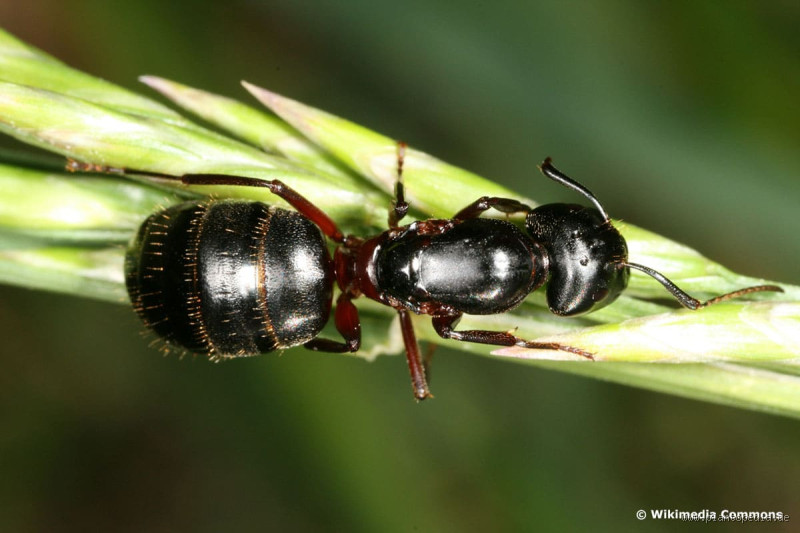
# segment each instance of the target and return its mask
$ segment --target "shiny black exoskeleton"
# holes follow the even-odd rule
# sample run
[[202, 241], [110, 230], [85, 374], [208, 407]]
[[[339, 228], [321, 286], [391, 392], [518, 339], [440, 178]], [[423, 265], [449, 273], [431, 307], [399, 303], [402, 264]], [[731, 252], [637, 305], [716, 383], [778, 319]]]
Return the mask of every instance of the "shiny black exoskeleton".
[[[394, 308], [399, 315], [415, 397], [421, 400], [430, 396], [423, 362], [414, 334], [410, 313], [431, 315], [433, 327], [441, 337], [468, 342], [566, 351], [592, 360], [592, 354], [576, 347], [522, 339], [507, 331], [455, 330], [462, 314], [498, 314], [518, 306], [526, 296], [547, 283], [547, 300], [551, 311], [564, 317], [589, 312], [612, 303], [627, 286], [630, 267], [654, 277], [685, 307], [694, 309], [755, 291], [780, 291], [779, 286], [752, 286], [703, 302], [691, 297], [658, 272], [627, 260], [627, 244], [590, 191], [553, 167], [548, 158], [540, 168], [546, 176], [582, 194], [594, 207], [554, 203], [533, 209], [513, 199], [483, 196], [448, 219], [430, 219], [399, 226], [408, 208], [401, 179], [405, 145], [398, 144], [398, 181], [387, 231], [367, 239], [344, 235], [325, 213], [277, 179], [270, 182], [225, 175], [189, 175], [182, 178], [184, 184], [264, 186], [293, 206], [296, 212], [247, 201], [189, 202], [152, 215], [142, 226], [126, 257], [127, 286], [135, 309], [147, 325], [172, 344], [216, 358], [247, 356], [300, 345], [319, 351], [352, 352], [359, 349], [361, 337], [359, 316], [352, 301], [362, 295]], [[329, 318], [334, 281], [340, 290], [333, 319], [344, 342], [317, 337]], [[487, 210], [525, 214], [525, 232], [508, 221], [479, 218]], [[337, 244], [333, 257], [329, 255], [323, 235]]]
[[546, 248], [549, 259], [549, 281], [547, 289], [547, 299], [550, 310], [554, 313], [563, 316], [571, 316], [596, 310], [613, 302], [627, 286], [630, 271], [625, 263], [627, 256], [627, 247], [625, 241], [609, 220], [604, 219], [598, 210], [579, 205], [565, 204], [548, 204], [532, 210], [526, 217], [526, 227], [532, 238]]
[[448, 221], [441, 221], [448, 228], [440, 234], [432, 235], [420, 232], [422, 226], [430, 226], [432, 221], [411, 224], [404, 232], [391, 238], [376, 254], [376, 285], [386, 294], [414, 312], [427, 312], [426, 306], [437, 305], [446, 306], [467, 314], [492, 314], [501, 313], [516, 306], [531, 292], [544, 283], [547, 271], [547, 263], [544, 249], [513, 225], [501, 220], [475, 218], [464, 221], [450, 228]]
[[255, 202], [230, 201], [190, 202], [174, 206], [150, 216], [142, 225], [126, 256], [126, 282], [134, 307], [147, 325], [166, 340], [195, 352], [206, 353], [218, 358], [254, 355], [305, 343], [315, 338], [328, 321], [334, 282], [330, 256], [324, 239], [315, 224], [298, 213]]

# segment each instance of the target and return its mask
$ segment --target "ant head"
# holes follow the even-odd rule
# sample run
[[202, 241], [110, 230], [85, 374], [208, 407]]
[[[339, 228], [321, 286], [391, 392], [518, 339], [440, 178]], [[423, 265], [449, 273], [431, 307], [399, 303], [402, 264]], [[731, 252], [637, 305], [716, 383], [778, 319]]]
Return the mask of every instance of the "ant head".
[[613, 302], [627, 286], [629, 275], [626, 242], [616, 229], [601, 204], [587, 188], [561, 172], [553, 166], [550, 158], [546, 158], [539, 168], [545, 176], [581, 194], [593, 204], [593, 208], [572, 204], [552, 204], [541, 206], [529, 212], [526, 219], [527, 230], [536, 241], [541, 243], [548, 252], [550, 267], [550, 279], [547, 290], [548, 305], [555, 315], [571, 316], [597, 310]]
[[547, 290], [548, 305], [555, 315], [571, 316], [599, 309], [613, 302], [626, 287], [631, 268], [643, 272], [656, 280], [685, 307], [693, 310], [721, 301], [755, 292], [771, 291], [784, 292], [781, 287], [774, 285], [761, 285], [743, 288], [702, 302], [687, 294], [662, 274], [646, 266], [627, 261], [627, 246], [625, 240], [613, 226], [609, 217], [595, 196], [585, 187], [556, 169], [548, 156], [539, 168], [545, 176], [582, 195], [593, 204], [593, 208], [570, 204], [548, 204], [527, 212], [526, 228], [535, 241], [544, 246], [548, 254], [550, 279]]
[[608, 220], [596, 209], [574, 204], [548, 204], [530, 211], [526, 218], [526, 228], [534, 239], [545, 247], [548, 253], [550, 278], [547, 290], [548, 305], [553, 313], [564, 316], [571, 316], [597, 310], [613, 302], [628, 285], [629, 271], [625, 263], [627, 256], [627, 247], [624, 239]]

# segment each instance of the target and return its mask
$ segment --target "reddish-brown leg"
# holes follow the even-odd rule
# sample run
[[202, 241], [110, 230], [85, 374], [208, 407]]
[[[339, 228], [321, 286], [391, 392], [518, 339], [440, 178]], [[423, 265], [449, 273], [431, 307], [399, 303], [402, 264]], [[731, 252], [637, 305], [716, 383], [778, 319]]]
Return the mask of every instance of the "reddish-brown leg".
[[[125, 169], [78, 162], [71, 159], [67, 159], [66, 170], [74, 172], [94, 172], [120, 174], [131, 173], [169, 179], [179, 179], [186, 185], [214, 185], [260, 187], [269, 188], [273, 194], [283, 199], [319, 227], [323, 234], [338, 243], [345, 243], [345, 237], [336, 224], [329, 216], [299, 193], [279, 180], [266, 181], [252, 178], [220, 174], [187, 174], [178, 178], [174, 176], [153, 172]], [[399, 158], [398, 162], [401, 172], [402, 164]]]
[[431, 377], [431, 371], [433, 358], [437, 347], [437, 345], [429, 342], [426, 347], [424, 355], [422, 357], [422, 364], [427, 382], [430, 383], [432, 378]]
[[409, 206], [404, 197], [404, 187], [402, 179], [405, 156], [407, 145], [401, 141], [397, 141], [397, 180], [395, 184], [395, 197], [392, 203], [389, 213], [388, 224], [390, 228], [394, 228], [398, 226], [400, 221], [407, 213]]
[[498, 331], [476, 330], [455, 331], [454, 329], [462, 315], [458, 314], [446, 316], [434, 316], [432, 320], [434, 329], [441, 337], [466, 342], [505, 346], [518, 346], [533, 349], [543, 349], [563, 351], [576, 354], [589, 359], [594, 360], [593, 354], [582, 349], [555, 343], [547, 343], [528, 341], [507, 332]]
[[406, 350], [407, 360], [409, 368], [414, 395], [417, 400], [423, 400], [433, 397], [429, 390], [425, 373], [425, 369], [419, 349], [409, 311], [402, 309], [398, 309], [398, 314], [400, 318], [401, 329]]
[[125, 173], [124, 169], [116, 167], [111, 167], [99, 164], [87, 163], [81, 162], [67, 157], [67, 162], [65, 166], [65, 169], [70, 172], [101, 173], [122, 175]]
[[528, 206], [514, 199], [498, 197], [482, 197], [458, 212], [453, 218], [460, 220], [464, 220], [478, 217], [488, 209], [493, 208], [501, 212], [508, 214], [519, 213], [517, 212], [528, 213], [532, 209]]
[[316, 351], [332, 352], [336, 353], [355, 352], [360, 348], [361, 338], [361, 330], [358, 310], [352, 302], [352, 297], [347, 293], [342, 293], [338, 298], [334, 317], [336, 329], [346, 341], [344, 343], [328, 339], [320, 338], [316, 338], [304, 344], [304, 347]]
[[319, 227], [322, 232], [331, 239], [338, 243], [344, 243], [345, 237], [334, 221], [320, 209], [296, 191], [279, 180], [266, 181], [250, 178], [217, 174], [188, 174], [181, 177], [183, 183], [189, 185], [219, 185], [260, 187], [269, 188], [271, 192], [284, 200]]

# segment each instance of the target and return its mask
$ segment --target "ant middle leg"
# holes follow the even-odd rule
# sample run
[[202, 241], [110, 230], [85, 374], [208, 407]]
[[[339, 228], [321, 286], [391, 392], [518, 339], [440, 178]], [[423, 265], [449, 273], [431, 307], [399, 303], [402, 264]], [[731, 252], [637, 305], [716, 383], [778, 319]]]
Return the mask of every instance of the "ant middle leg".
[[423, 360], [414, 331], [409, 311], [405, 309], [398, 309], [402, 334], [406, 350], [406, 355], [410, 373], [413, 392], [416, 399], [420, 401], [433, 397], [428, 386], [426, 374], [426, 368], [427, 361]]

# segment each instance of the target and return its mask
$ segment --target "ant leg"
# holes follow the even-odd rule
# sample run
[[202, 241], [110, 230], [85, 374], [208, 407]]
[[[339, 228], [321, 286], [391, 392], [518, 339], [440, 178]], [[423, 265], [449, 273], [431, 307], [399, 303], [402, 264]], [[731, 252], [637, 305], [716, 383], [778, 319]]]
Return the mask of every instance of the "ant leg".
[[582, 349], [555, 343], [527, 341], [508, 332], [480, 330], [473, 330], [457, 331], [453, 329], [461, 318], [461, 313], [456, 315], [434, 316], [432, 320], [434, 329], [442, 338], [467, 342], [503, 346], [518, 346], [533, 349], [543, 349], [563, 351], [579, 355], [588, 359], [594, 360], [593, 354]]
[[116, 167], [111, 167], [103, 165], [83, 162], [75, 160], [71, 158], [67, 158], [67, 162], [65, 165], [65, 169], [69, 172], [101, 173], [108, 174], [124, 175], [126, 170]]
[[173, 175], [155, 172], [127, 168], [107, 166], [106, 165], [82, 162], [68, 157], [64, 168], [69, 172], [78, 172], [93, 173], [108, 174], [120, 176], [124, 176], [133, 174], [168, 180], [179, 180], [180, 178]]
[[360, 348], [361, 340], [361, 330], [358, 310], [352, 302], [352, 295], [343, 292], [338, 298], [335, 313], [335, 325], [337, 330], [345, 340], [344, 343], [328, 339], [318, 338], [313, 339], [305, 343], [304, 347], [311, 350], [337, 353], [356, 352]]
[[389, 212], [388, 224], [390, 228], [398, 227], [400, 220], [405, 217], [409, 208], [409, 204], [405, 201], [404, 194], [404, 187], [402, 179], [403, 168], [407, 144], [398, 140], [396, 149], [397, 157], [397, 180], [395, 186], [395, 197], [391, 204], [391, 208]]
[[269, 188], [272, 193], [286, 201], [300, 213], [317, 225], [326, 236], [338, 243], [342, 243], [346, 240], [344, 235], [333, 220], [329, 216], [299, 193], [279, 180], [266, 181], [257, 179], [219, 174], [188, 174], [181, 177], [182, 182], [187, 185], [212, 185], [260, 187]]
[[640, 271], [652, 277], [664, 286], [666, 290], [672, 294], [682, 306], [691, 310], [696, 310], [723, 301], [739, 297], [750, 293], [770, 291], [773, 292], [784, 292], [781, 287], [774, 285], [763, 285], [753, 286], [741, 289], [712, 298], [704, 302], [696, 299], [681, 289], [662, 274], [646, 266], [634, 263], [625, 262], [623, 265]]
[[398, 309], [398, 313], [400, 320], [401, 329], [406, 350], [406, 355], [410, 373], [413, 392], [416, 399], [421, 401], [433, 397], [429, 390], [426, 377], [424, 364], [419, 349], [409, 311], [405, 309]]
[[520, 212], [527, 213], [531, 211], [531, 207], [516, 200], [508, 198], [484, 196], [459, 211], [453, 218], [459, 220], [465, 220], [479, 217], [482, 213], [491, 208], [507, 214], [511, 214]]

